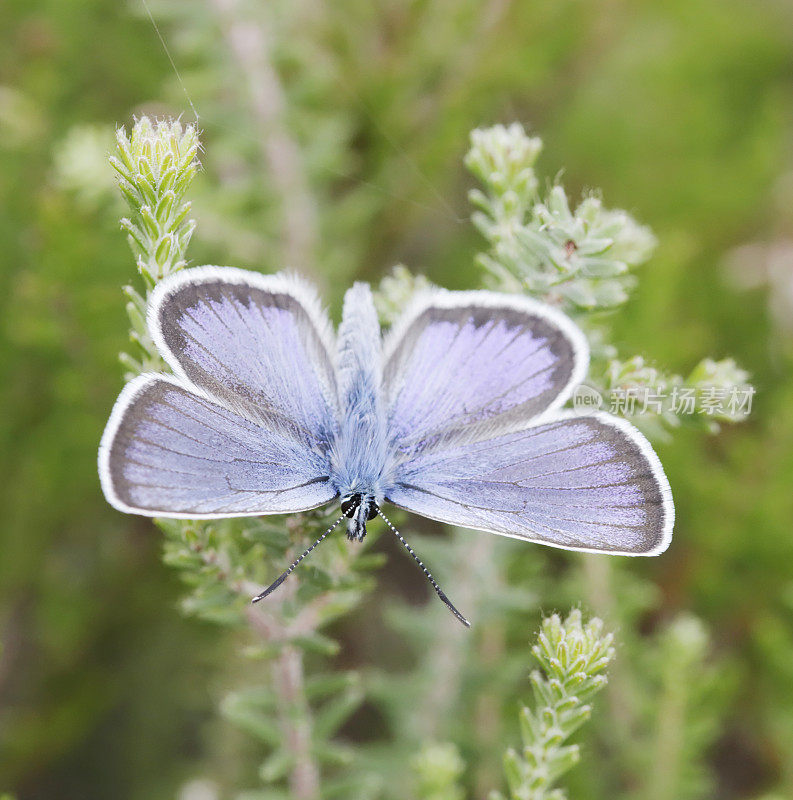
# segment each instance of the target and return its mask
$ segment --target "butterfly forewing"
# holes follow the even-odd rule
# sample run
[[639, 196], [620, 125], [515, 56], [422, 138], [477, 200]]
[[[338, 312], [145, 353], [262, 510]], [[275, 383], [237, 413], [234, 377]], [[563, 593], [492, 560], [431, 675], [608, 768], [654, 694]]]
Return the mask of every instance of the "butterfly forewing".
[[241, 415], [272, 428], [288, 429], [310, 446], [326, 446], [335, 426], [336, 391], [335, 374], [331, 355], [334, 346], [330, 325], [310, 289], [298, 281], [280, 276], [266, 276], [230, 268], [201, 267], [180, 273], [159, 285], [151, 298], [148, 321], [155, 342], [174, 372]]

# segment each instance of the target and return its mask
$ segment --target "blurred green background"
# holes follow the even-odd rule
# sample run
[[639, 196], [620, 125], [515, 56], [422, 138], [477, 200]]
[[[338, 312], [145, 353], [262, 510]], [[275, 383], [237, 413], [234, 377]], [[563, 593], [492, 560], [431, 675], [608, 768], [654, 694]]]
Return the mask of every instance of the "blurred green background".
[[[112, 147], [112, 129], [140, 113], [198, 115], [206, 155], [194, 198], [198, 228], [190, 250], [193, 263], [225, 263], [271, 270], [288, 263], [311, 271], [334, 309], [352, 278], [378, 279], [399, 262], [449, 288], [475, 287], [481, 282], [472, 257], [482, 243], [469, 223], [466, 193], [473, 183], [461, 163], [472, 127], [518, 120], [547, 143], [539, 166], [549, 181], [560, 171], [571, 195], [599, 186], [608, 205], [625, 208], [654, 229], [661, 245], [617, 322], [618, 344], [682, 373], [707, 354], [733, 357], [751, 373], [758, 392], [750, 420], [710, 438], [685, 430], [659, 449], [678, 504], [676, 538], [667, 554], [639, 569], [659, 587], [665, 610], [690, 610], [706, 622], [731, 695], [704, 758], [716, 779], [708, 791], [719, 797], [793, 796], [793, 380], [790, 373], [793, 302], [793, 5], [781, 0], [674, 0], [670, 2], [458, 0], [234, 3], [226, 0], [154, 2], [149, 6], [180, 72], [179, 81], [143, 4], [108, 0], [0, 3], [0, 498], [0, 786], [20, 798], [171, 798], [214, 752], [215, 772], [233, 761], [222, 754], [246, 748], [214, 713], [218, 700], [233, 681], [229, 633], [182, 617], [175, 608], [182, 589], [160, 558], [160, 535], [147, 521], [116, 514], [101, 497], [95, 465], [98, 440], [122, 380], [117, 355], [125, 346], [127, 326], [120, 287], [135, 277], [129, 250], [117, 226], [121, 209], [104, 156]], [[371, 628], [342, 632], [351, 659], [399, 649], [399, 634]], [[239, 45], [240, 19], [266, 30], [266, 52]], [[289, 145], [274, 158], [263, 143], [282, 136]], [[355, 722], [357, 737], [378, 726], [364, 715]]]

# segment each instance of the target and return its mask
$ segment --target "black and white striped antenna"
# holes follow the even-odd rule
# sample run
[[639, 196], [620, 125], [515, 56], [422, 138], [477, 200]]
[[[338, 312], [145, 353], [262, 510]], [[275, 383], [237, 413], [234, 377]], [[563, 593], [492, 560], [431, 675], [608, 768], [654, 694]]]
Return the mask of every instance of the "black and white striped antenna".
[[470, 627], [470, 623], [456, 608], [451, 602], [435, 580], [430, 572], [409, 544], [400, 533], [378, 507], [377, 512], [382, 518], [386, 524], [404, 546], [422, 570], [439, 597], [461, 623], [467, 627]]

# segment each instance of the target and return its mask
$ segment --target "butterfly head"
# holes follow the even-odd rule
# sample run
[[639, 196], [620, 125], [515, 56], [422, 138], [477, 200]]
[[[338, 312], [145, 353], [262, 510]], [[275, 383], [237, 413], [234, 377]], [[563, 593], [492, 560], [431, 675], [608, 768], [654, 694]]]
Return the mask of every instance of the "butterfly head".
[[378, 514], [379, 508], [373, 497], [355, 493], [342, 498], [341, 507], [342, 512], [347, 518], [347, 537], [352, 541], [362, 541], [366, 534], [366, 523]]

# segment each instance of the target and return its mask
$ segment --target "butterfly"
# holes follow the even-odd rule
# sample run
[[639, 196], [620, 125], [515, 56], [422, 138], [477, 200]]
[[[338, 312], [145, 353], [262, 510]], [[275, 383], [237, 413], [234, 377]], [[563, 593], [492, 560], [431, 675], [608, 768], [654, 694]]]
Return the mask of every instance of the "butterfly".
[[460, 621], [469, 625], [382, 510], [384, 502], [437, 521], [572, 550], [628, 555], [658, 555], [669, 545], [675, 516], [670, 488], [659, 460], [644, 436], [625, 420], [602, 412], [580, 413], [560, 410], [588, 372], [588, 344], [581, 330], [561, 311], [529, 298], [483, 291], [452, 292], [439, 289], [418, 294], [383, 337], [369, 285], [357, 282], [344, 295], [342, 322], [336, 334], [312, 287], [294, 276], [261, 274], [233, 268], [208, 266], [182, 270], [160, 282], [151, 294], [147, 315], [150, 335], [173, 374], [143, 374], [124, 387], [112, 411], [99, 447], [99, 474], [105, 497], [117, 510], [146, 516], [203, 519], [298, 512], [340, 501], [340, 517], [272, 584], [254, 599], [256, 603], [280, 585], [306, 556], [345, 519], [348, 539], [362, 541], [368, 521], [379, 515], [421, 567], [437, 593]]

